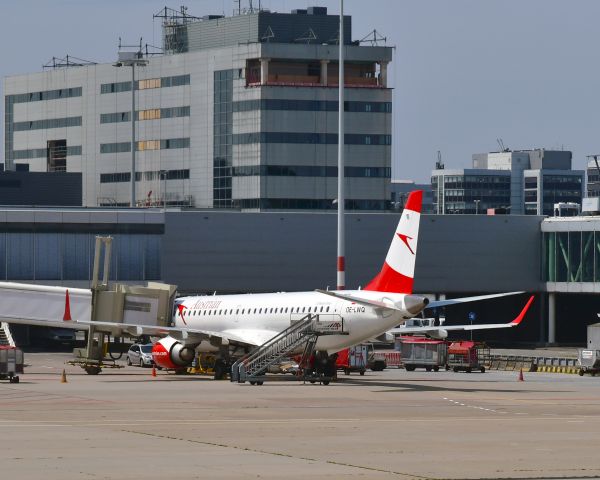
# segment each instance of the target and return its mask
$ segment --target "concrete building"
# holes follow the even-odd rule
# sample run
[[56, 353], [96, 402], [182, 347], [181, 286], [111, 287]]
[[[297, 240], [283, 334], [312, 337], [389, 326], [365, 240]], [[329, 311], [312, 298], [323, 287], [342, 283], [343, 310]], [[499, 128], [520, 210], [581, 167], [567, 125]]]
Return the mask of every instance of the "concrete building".
[[[5, 170], [27, 169], [33, 172], [61, 171], [82, 173], [83, 206], [126, 206], [130, 205], [132, 140], [131, 113], [132, 93], [135, 97], [136, 204], [260, 210], [332, 208], [337, 192], [338, 15], [327, 15], [326, 9], [316, 7], [287, 14], [258, 11], [231, 17], [212, 16], [200, 19], [165, 12], [163, 29], [164, 55], [143, 58], [145, 66], [117, 68], [112, 64], [82, 65], [5, 78]], [[364, 46], [352, 41], [351, 17], [346, 16], [343, 42], [345, 46], [345, 137], [347, 209], [354, 210], [383, 210], [389, 208], [391, 167], [391, 90], [387, 85], [387, 67], [392, 58], [392, 47]]]
[[508, 210], [512, 214], [541, 215], [552, 215], [554, 203], [571, 202], [581, 205], [586, 172], [572, 169], [572, 153], [568, 151], [556, 151], [541, 149], [527, 150], [494, 152], [472, 155], [473, 169], [453, 170], [438, 169], [432, 172], [432, 188], [434, 192], [434, 212], [439, 213], [486, 213], [488, 208], [500, 208]]
[[409, 194], [415, 190], [423, 190], [423, 201], [421, 213], [428, 214], [434, 213], [433, 206], [433, 193], [431, 184], [417, 184], [413, 181], [405, 180], [396, 180], [392, 179], [390, 188], [391, 200], [391, 205], [393, 209], [399, 211], [403, 209]]

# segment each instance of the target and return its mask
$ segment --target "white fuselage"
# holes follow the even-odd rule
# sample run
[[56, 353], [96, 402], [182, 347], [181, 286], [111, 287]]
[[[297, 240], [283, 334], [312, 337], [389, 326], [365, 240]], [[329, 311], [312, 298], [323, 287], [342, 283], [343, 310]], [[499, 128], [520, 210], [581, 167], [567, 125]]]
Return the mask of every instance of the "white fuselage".
[[[316, 292], [281, 293], [201, 296], [179, 298], [176, 304], [184, 306], [176, 309], [173, 319], [175, 326], [179, 327], [217, 332], [241, 339], [248, 344], [260, 345], [291, 325], [291, 321], [299, 319], [309, 314], [318, 314], [320, 320], [339, 320], [343, 318], [345, 335], [324, 335], [319, 338], [315, 349], [333, 353], [377, 336], [402, 323], [406, 319], [415, 316], [403, 309], [405, 294], [356, 290], [354, 291], [337, 291], [338, 294], [347, 294], [367, 300], [383, 302], [401, 309], [397, 310], [382, 309]], [[215, 347], [208, 342], [202, 342], [198, 347], [198, 351], [215, 351]]]

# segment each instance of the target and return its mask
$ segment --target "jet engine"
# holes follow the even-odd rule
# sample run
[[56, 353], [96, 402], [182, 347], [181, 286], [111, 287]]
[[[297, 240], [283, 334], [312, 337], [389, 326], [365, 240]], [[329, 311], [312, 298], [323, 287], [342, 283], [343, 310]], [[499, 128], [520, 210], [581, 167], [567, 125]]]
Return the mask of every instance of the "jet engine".
[[152, 356], [156, 366], [168, 369], [177, 369], [189, 366], [192, 362], [195, 356], [195, 348], [192, 346], [185, 345], [176, 339], [168, 336], [158, 341], [153, 347], [152, 352]]
[[426, 335], [432, 338], [442, 340], [446, 339], [448, 336], [448, 331], [443, 329], [438, 329], [434, 330], [429, 330], [425, 332]]

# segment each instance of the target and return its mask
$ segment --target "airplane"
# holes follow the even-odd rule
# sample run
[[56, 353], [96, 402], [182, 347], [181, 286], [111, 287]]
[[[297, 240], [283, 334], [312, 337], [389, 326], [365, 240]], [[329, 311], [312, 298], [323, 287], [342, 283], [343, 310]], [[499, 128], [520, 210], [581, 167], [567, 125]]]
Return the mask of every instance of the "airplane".
[[[413, 293], [414, 274], [423, 192], [418, 190], [409, 195], [383, 265], [377, 276], [361, 290], [317, 290], [313, 291], [252, 294], [189, 296], [176, 299], [171, 327], [158, 327], [107, 322], [73, 320], [43, 323], [49, 326], [58, 326], [86, 330], [92, 325], [95, 331], [106, 332], [116, 336], [162, 336], [154, 345], [152, 353], [156, 366], [168, 369], [181, 369], [190, 365], [197, 353], [212, 352], [219, 354], [215, 366], [215, 379], [224, 378], [230, 366], [229, 359], [240, 355], [264, 343], [290, 326], [292, 320], [308, 315], [316, 315], [343, 320], [344, 333], [319, 336], [315, 346], [316, 355], [325, 373], [335, 370], [335, 353], [344, 349], [385, 333], [419, 314], [426, 308], [433, 308], [518, 294], [524, 292], [514, 292], [432, 301], [425, 296]], [[517, 318], [510, 323], [477, 326], [481, 328], [510, 328], [519, 324], [533, 301], [531, 297]], [[10, 323], [35, 324], [30, 320], [9, 319]], [[442, 327], [446, 330], [470, 327], [466, 326]]]

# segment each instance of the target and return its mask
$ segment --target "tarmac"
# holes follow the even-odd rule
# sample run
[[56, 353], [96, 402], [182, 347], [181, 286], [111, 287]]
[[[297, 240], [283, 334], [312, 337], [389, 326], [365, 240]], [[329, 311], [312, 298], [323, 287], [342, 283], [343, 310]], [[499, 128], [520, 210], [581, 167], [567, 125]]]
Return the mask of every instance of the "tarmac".
[[[3, 479], [78, 479], [253, 478], [280, 479], [397, 478], [401, 479], [596, 478], [600, 476], [598, 444], [600, 437], [600, 377], [525, 372], [525, 382], [518, 381], [518, 372], [490, 371], [485, 373], [411, 372], [395, 369], [341, 377], [339, 382], [328, 386], [276, 381], [260, 386], [241, 385], [200, 376], [178, 376], [160, 371], [153, 377], [150, 370], [132, 366], [89, 377], [78, 367], [63, 364], [71, 355], [63, 353], [26, 353], [27, 368], [18, 385], [0, 381], [0, 471]], [[60, 383], [62, 369], [66, 367], [67, 383]]]

